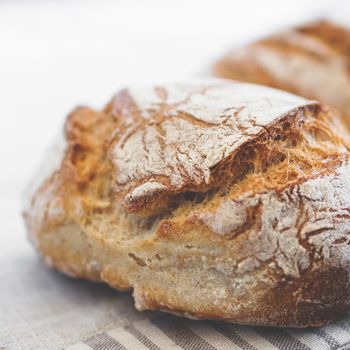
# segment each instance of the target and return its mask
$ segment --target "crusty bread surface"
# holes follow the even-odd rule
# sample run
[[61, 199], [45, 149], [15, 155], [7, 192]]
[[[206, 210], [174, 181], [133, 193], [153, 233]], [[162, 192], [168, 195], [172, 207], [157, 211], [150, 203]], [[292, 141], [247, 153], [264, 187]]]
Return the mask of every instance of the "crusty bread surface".
[[350, 199], [349, 144], [337, 127], [338, 118], [325, 105], [274, 89], [250, 84], [215, 79], [123, 89], [100, 112], [84, 107], [77, 108], [67, 118], [62, 142], [52, 148], [45, 163], [52, 162], [49, 169], [39, 171], [28, 195], [25, 217], [30, 239], [49, 265], [71, 276], [106, 282], [118, 290], [132, 290], [137, 310], [158, 309], [192, 318], [225, 320], [242, 324], [293, 327], [320, 326], [347, 312], [350, 306], [349, 263]]
[[350, 128], [350, 30], [338, 24], [326, 21], [318, 21], [294, 28], [275, 34], [244, 47], [234, 49], [216, 63], [213, 68], [214, 74], [219, 77], [261, 84], [271, 86], [303, 96], [324, 102], [339, 109], [343, 114], [349, 130]]

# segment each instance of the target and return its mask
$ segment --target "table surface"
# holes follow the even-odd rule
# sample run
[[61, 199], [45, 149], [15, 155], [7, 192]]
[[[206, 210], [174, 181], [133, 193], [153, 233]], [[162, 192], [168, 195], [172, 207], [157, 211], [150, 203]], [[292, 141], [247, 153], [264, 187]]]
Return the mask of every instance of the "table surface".
[[[247, 0], [240, 2], [227, 0], [203, 1], [126, 0], [112, 1], [51, 0], [47, 1], [3, 1], [0, 5], [0, 219], [2, 231], [0, 237], [0, 345], [10, 349], [58, 349], [105, 329], [118, 326], [129, 320], [144, 319], [148, 314], [135, 312], [130, 294], [116, 292], [104, 286], [70, 279], [44, 267], [27, 241], [21, 215], [21, 194], [29, 181], [46, 147], [50, 144], [69, 111], [77, 105], [87, 104], [100, 109], [121, 86], [133, 84], [145, 84], [169, 80], [177, 80], [204, 75], [211, 62], [233, 45], [237, 46], [277, 29], [309, 19], [329, 16], [345, 22], [350, 11], [347, 1], [283, 1], [255, 1]], [[117, 312], [121, 307], [127, 316], [120, 319]]]

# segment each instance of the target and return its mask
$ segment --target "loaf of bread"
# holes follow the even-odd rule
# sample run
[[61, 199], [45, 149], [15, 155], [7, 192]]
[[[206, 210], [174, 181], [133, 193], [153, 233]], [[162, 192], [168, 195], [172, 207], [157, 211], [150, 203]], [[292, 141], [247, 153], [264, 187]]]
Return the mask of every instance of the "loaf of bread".
[[257, 85], [215, 79], [174, 83], [160, 86], [138, 87], [121, 90], [101, 112], [80, 106], [68, 116], [64, 133], [64, 141], [54, 146], [30, 189], [25, 215], [29, 236], [47, 264], [71, 276], [104, 282], [119, 290], [132, 290], [137, 310], [160, 310], [197, 319], [219, 319], [242, 324], [297, 327], [322, 325], [347, 312], [350, 305], [350, 179], [349, 144], [336, 127], [336, 119], [326, 106], [285, 92]]
[[235, 49], [214, 65], [214, 74], [220, 77], [256, 83], [271, 86], [309, 98], [321, 101], [338, 108], [347, 116], [350, 129], [350, 31], [344, 27], [325, 21], [321, 21], [291, 29], [256, 42], [240, 49]]

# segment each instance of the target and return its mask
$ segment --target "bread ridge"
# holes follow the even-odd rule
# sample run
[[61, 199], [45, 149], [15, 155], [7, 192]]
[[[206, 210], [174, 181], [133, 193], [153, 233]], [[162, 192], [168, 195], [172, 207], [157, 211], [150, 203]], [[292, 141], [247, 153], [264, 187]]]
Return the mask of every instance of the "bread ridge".
[[[283, 180], [282, 184], [275, 187], [262, 186], [253, 191], [244, 181], [251, 183], [253, 174], [248, 172], [237, 178], [237, 184], [228, 188], [211, 189], [204, 200], [200, 195], [193, 199], [184, 197], [169, 211], [142, 217], [141, 212], [131, 213], [116, 196], [112, 189], [115, 168], [107, 154], [113, 142], [115, 130], [122, 131], [123, 126], [113, 114], [113, 102], [100, 112], [85, 108], [78, 109], [69, 116], [66, 126], [67, 142], [62, 160], [31, 198], [25, 214], [26, 222], [31, 239], [48, 264], [69, 275], [104, 282], [119, 290], [133, 290], [136, 307], [141, 310], [157, 309], [194, 318], [220, 319], [243, 324], [295, 327], [317, 326], [328, 322], [349, 310], [349, 240], [347, 228], [350, 220], [350, 200], [347, 195], [350, 188], [348, 145], [327, 120], [330, 112], [319, 104], [306, 102], [297, 108], [299, 113], [289, 115], [288, 124], [300, 119], [296, 125], [310, 143], [315, 142], [303, 127], [315, 119], [323, 128], [312, 131], [316, 142], [313, 146], [322, 153], [322, 160], [312, 171], [300, 164], [305, 172], [303, 176]], [[305, 146], [293, 146], [286, 141], [272, 139], [274, 143], [296, 148]], [[266, 138], [275, 136], [269, 127], [264, 129]], [[322, 147], [329, 147], [329, 155], [323, 156]], [[279, 165], [274, 163], [267, 166], [273, 170]], [[275, 118], [275, 126], [280, 120], [280, 115]], [[282, 136], [289, 132], [281, 128]], [[261, 176], [267, 176], [268, 169]]]

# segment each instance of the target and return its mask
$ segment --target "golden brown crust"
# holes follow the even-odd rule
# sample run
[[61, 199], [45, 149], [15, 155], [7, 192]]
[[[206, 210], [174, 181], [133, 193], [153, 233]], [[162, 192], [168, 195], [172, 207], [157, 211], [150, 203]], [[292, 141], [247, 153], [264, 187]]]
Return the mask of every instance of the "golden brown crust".
[[[178, 195], [189, 191], [196, 192], [205, 192], [221, 185], [226, 178], [236, 176], [240, 170], [234, 167], [237, 150], [245, 144], [261, 137], [267, 128], [276, 123], [279, 118], [287, 118], [289, 114], [292, 119], [299, 113], [299, 106], [307, 102], [290, 95], [274, 91], [257, 89], [253, 86], [216, 83], [212, 82], [206, 85], [196, 84], [175, 84], [152, 89], [136, 88], [120, 92], [113, 101], [113, 114], [118, 121], [118, 126], [109, 149], [109, 158], [114, 167], [114, 187], [117, 198], [127, 210], [147, 216], [156, 214], [178, 200]], [[312, 108], [312, 102], [307, 106], [302, 109]]]
[[[67, 142], [61, 160], [31, 198], [25, 217], [30, 237], [48, 264], [69, 275], [105, 282], [117, 289], [133, 290], [136, 307], [140, 309], [157, 309], [194, 318], [220, 319], [243, 324], [304, 327], [323, 325], [348, 310], [350, 303], [349, 272], [350, 251], [349, 247], [350, 203], [347, 193], [350, 189], [348, 143], [331, 123], [330, 112], [326, 107], [269, 90], [269, 99], [260, 116], [252, 106], [244, 131], [248, 129], [253, 120], [265, 121], [264, 128], [250, 130], [249, 135], [253, 135], [230, 153], [227, 158], [219, 157], [219, 167], [212, 173], [215, 180], [221, 174], [225, 179], [202, 191], [203, 184], [184, 187], [184, 192], [172, 194], [170, 206], [154, 215], [137, 208], [136, 213], [131, 213], [116, 190], [117, 171], [121, 171], [111, 157], [113, 148], [135, 122], [138, 130], [151, 130], [155, 122], [183, 120], [181, 113], [170, 117], [162, 110], [155, 121], [155, 116], [146, 120], [144, 115], [150, 110], [132, 102], [125, 92], [100, 112], [80, 107], [68, 117], [65, 130]], [[239, 87], [239, 91], [244, 91], [245, 85], [214, 81], [201, 84], [208, 88], [221, 84]], [[251, 87], [257, 102], [267, 91], [265, 87]], [[203, 111], [194, 108], [195, 120], [209, 118]], [[245, 116], [233, 113], [228, 118], [243, 123]], [[198, 90], [196, 84], [186, 84], [186, 91]], [[169, 202], [168, 193], [163, 193], [157, 199]], [[145, 100], [151, 101], [154, 91], [151, 87]], [[118, 99], [128, 97], [129, 108]], [[231, 96], [231, 107], [236, 107], [237, 99]], [[242, 95], [238, 101], [250, 104]], [[153, 209], [158, 206], [147, 197]], [[215, 101], [215, 108], [223, 102]], [[195, 101], [191, 101], [190, 107], [196, 106]], [[278, 114], [273, 106], [279, 105]], [[232, 126], [231, 132], [234, 136], [236, 131]], [[165, 89], [159, 92], [164, 97]], [[189, 123], [195, 123], [192, 116]]]
[[320, 21], [304, 25], [269, 37], [251, 44], [243, 48], [234, 50], [216, 63], [213, 68], [215, 75], [220, 77], [262, 84], [274, 87], [313, 99], [327, 103], [341, 110], [345, 114], [344, 121], [349, 127], [350, 103], [350, 31], [344, 27], [325, 21]]

